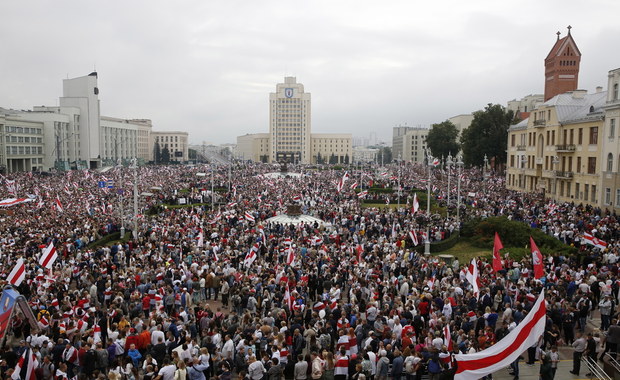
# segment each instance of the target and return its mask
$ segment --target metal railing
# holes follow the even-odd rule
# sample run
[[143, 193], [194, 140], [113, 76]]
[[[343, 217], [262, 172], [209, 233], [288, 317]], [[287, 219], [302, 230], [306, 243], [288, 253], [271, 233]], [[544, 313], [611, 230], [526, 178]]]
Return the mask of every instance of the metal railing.
[[545, 126], [546, 124], [546, 120], [544, 119], [537, 119], [539, 120], [535, 120], [533, 124], [535, 125], [533, 126]]
[[[607, 358], [607, 362], [613, 367], [615, 371], [620, 373], [620, 364], [614, 356], [611, 355], [613, 354], [611, 353], [606, 353], [605, 356]], [[612, 353], [615, 354], [617, 353]]]
[[555, 171], [554, 173], [556, 177], [563, 178], [573, 178], [573, 172], [569, 171]]
[[581, 358], [586, 364], [589, 371], [589, 375], [588, 375], [590, 379], [611, 380], [613, 379], [603, 370], [603, 368], [599, 366], [597, 362], [586, 355]]
[[564, 144], [560, 145], [556, 145], [555, 147], [557, 152], [574, 152], [576, 149], [576, 145], [574, 144]]
[[517, 145], [516, 149], [518, 150], [516, 151], [525, 151], [526, 149], [526, 145]]

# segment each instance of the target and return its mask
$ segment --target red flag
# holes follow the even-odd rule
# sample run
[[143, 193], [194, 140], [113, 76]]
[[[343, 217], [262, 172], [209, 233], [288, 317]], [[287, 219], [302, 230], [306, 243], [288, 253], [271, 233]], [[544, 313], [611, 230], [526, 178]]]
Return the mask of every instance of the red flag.
[[450, 331], [449, 325], [445, 325], [444, 328], [443, 332], [444, 334], [444, 344], [447, 348], [448, 352], [452, 352], [453, 350], [453, 344]]
[[495, 232], [494, 244], [493, 251], [493, 269], [496, 273], [497, 272], [503, 269], [503, 267], [501, 261], [500, 250], [504, 248], [499, 236], [497, 232]]
[[534, 276], [535, 279], [538, 279], [544, 276], [543, 263], [543, 259], [542, 255], [540, 251], [536, 245], [532, 237], [530, 237], [530, 241], [532, 257]]

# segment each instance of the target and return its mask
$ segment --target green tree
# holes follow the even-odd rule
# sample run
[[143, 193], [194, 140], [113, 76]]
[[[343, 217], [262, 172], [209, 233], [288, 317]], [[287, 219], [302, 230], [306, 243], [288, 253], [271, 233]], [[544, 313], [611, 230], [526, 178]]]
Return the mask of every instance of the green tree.
[[345, 164], [349, 164], [349, 160], [350, 161], [348, 153], [345, 155], [344, 162]]
[[332, 153], [329, 159], [329, 164], [336, 164], [338, 160], [337, 159], [337, 158], [334, 153]]
[[426, 143], [431, 152], [431, 155], [435, 157], [446, 157], [450, 154], [455, 157], [460, 149], [460, 145], [457, 140], [458, 135], [458, 131], [455, 125], [447, 119], [446, 121], [432, 125], [427, 137]]
[[159, 143], [157, 139], [155, 142], [154, 148], [154, 152], [153, 156], [154, 158], [155, 164], [157, 164], [161, 162], [161, 148]]
[[323, 159], [320, 153], [320, 152], [317, 153], [316, 162], [318, 164], [323, 164]]
[[384, 147], [380, 148], [378, 153], [377, 156], [377, 161], [380, 165], [381, 163], [386, 164], [391, 163], [393, 159], [392, 148], [390, 147]]
[[166, 144], [162, 150], [161, 153], [161, 163], [166, 164], [168, 164], [170, 161], [170, 153], [168, 148]]
[[197, 151], [194, 149], [188, 148], [188, 159], [191, 160], [196, 160], [197, 156]]
[[484, 156], [486, 155], [490, 163], [494, 163], [496, 169], [506, 163], [507, 154], [506, 151], [507, 147], [508, 129], [511, 124], [515, 122], [514, 118], [514, 114], [512, 110], [506, 110], [502, 105], [489, 103], [484, 110], [474, 112], [474, 117], [470, 126], [463, 130], [461, 138], [461, 147], [463, 151], [463, 157], [464, 163], [468, 166], [481, 166], [484, 162]]

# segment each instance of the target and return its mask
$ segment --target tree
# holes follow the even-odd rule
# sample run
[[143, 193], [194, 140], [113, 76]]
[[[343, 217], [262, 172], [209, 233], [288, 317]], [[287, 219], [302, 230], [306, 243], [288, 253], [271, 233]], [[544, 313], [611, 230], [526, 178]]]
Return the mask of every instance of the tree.
[[349, 164], [349, 160], [350, 161], [348, 153], [345, 155], [344, 162], [345, 164]]
[[334, 153], [332, 153], [329, 159], [329, 164], [336, 164], [337, 162], [337, 158]]
[[162, 150], [161, 155], [161, 163], [166, 164], [168, 164], [170, 161], [170, 153], [168, 148], [166, 144]]
[[378, 153], [377, 156], [377, 161], [380, 165], [381, 163], [386, 164], [390, 163], [393, 159], [392, 151], [391, 147], [384, 147], [380, 148]]
[[515, 122], [514, 118], [514, 114], [512, 110], [506, 110], [502, 105], [489, 103], [484, 110], [474, 112], [474, 117], [470, 126], [463, 130], [461, 138], [461, 145], [463, 152], [463, 161], [468, 166], [482, 166], [484, 163], [484, 156], [486, 155], [489, 161], [494, 164], [496, 168], [506, 163], [507, 153], [506, 154], [507, 147], [508, 129], [511, 124]]
[[161, 148], [159, 143], [157, 139], [155, 142], [154, 151], [154, 155], [153, 153], [155, 164], [157, 164], [161, 162]]
[[323, 164], [323, 159], [319, 151], [317, 154], [316, 160], [316, 164]]
[[457, 141], [458, 133], [459, 133], [455, 125], [447, 119], [446, 121], [432, 125], [426, 140], [426, 144], [430, 150], [433, 157], [447, 157], [450, 153], [454, 158], [460, 149], [460, 145]]
[[188, 148], [188, 159], [191, 160], [196, 160], [197, 156], [197, 151], [194, 149]]

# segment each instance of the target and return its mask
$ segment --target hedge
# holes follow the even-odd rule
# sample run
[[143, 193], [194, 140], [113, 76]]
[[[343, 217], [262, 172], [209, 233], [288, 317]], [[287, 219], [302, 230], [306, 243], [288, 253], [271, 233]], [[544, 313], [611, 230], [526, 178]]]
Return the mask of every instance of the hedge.
[[509, 220], [505, 217], [494, 217], [483, 219], [475, 219], [465, 223], [461, 231], [461, 236], [466, 237], [472, 245], [481, 248], [492, 249], [494, 242], [494, 236], [496, 231], [505, 247], [516, 247], [515, 252], [516, 254], [522, 246], [525, 250], [529, 250], [530, 235], [543, 254], [555, 254], [559, 253], [568, 254], [573, 254], [577, 253], [577, 249], [565, 244], [559, 240], [542, 232], [540, 229], [533, 228], [522, 222]]

